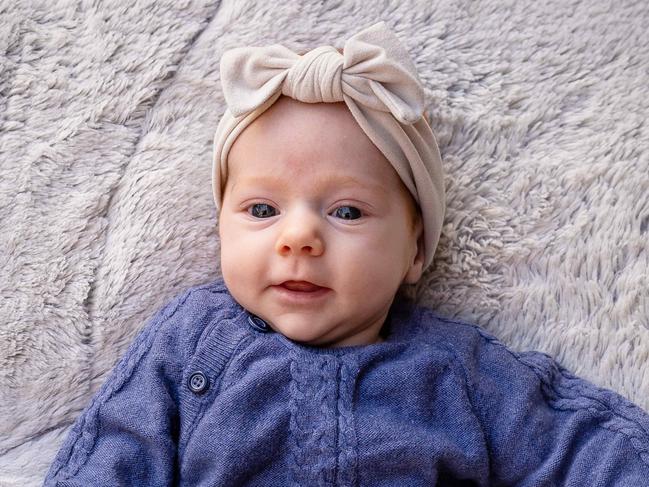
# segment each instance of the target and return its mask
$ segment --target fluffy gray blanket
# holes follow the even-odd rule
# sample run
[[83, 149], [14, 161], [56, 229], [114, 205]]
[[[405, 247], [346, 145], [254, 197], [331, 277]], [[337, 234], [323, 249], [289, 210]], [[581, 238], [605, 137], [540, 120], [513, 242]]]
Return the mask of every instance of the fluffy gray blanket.
[[649, 9], [643, 0], [467, 1], [308, 1], [294, 2], [169, 0], [57, 1], [0, 1], [0, 486], [39, 485], [67, 430], [145, 322], [163, 303], [187, 287], [219, 276], [219, 247], [210, 183], [212, 135], [224, 107], [218, 71], [221, 52], [236, 45], [282, 43], [292, 48], [341, 43], [362, 28], [384, 19], [410, 50], [427, 88], [427, 106], [445, 163], [448, 210], [435, 262], [421, 282], [419, 300], [442, 314], [480, 324], [515, 350], [543, 350], [573, 372], [649, 408], [649, 243], [649, 91], [646, 86], [649, 72]]

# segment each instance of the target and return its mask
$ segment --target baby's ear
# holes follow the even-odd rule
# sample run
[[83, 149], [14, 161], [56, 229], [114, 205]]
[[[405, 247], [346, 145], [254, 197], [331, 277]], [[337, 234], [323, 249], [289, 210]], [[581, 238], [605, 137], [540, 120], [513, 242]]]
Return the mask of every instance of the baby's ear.
[[418, 236], [413, 240], [415, 247], [413, 250], [413, 259], [404, 278], [403, 283], [410, 284], [416, 284], [419, 280], [423, 272], [424, 258], [425, 258], [424, 243], [423, 224], [421, 218], [418, 218], [415, 227], [414, 235]]

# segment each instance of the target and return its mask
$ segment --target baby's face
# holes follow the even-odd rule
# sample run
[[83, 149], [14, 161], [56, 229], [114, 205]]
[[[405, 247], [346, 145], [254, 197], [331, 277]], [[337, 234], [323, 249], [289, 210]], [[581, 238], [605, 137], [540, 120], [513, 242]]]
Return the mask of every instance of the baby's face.
[[[416, 283], [421, 276], [424, 254], [420, 218], [413, 231], [411, 221], [414, 202], [394, 169], [361, 129], [344, 103], [306, 104], [281, 95], [279, 100], [245, 129], [235, 142], [228, 155], [228, 174], [219, 221], [222, 275], [231, 294], [245, 308], [267, 321], [274, 330], [293, 340], [312, 346], [331, 347], [369, 344], [380, 341], [379, 334], [400, 283]], [[308, 281], [326, 289], [316, 293], [290, 292], [279, 285], [285, 281]]]

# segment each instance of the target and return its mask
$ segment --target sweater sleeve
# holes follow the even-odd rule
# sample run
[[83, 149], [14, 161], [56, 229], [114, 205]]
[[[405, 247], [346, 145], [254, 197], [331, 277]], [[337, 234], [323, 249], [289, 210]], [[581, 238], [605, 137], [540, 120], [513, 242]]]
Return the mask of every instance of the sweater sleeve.
[[153, 316], [122, 356], [98, 391], [74, 423], [49, 469], [44, 482], [45, 487], [107, 486], [124, 485], [172, 485], [176, 458], [178, 429], [177, 386], [182, 375], [182, 346], [179, 329], [191, 318], [186, 302], [192, 293], [191, 289], [169, 302]]
[[572, 374], [547, 354], [533, 351], [519, 354], [508, 348], [477, 325], [454, 323], [465, 328], [462, 346], [454, 347], [465, 370], [466, 380], [474, 411], [481, 421], [490, 454], [490, 485], [528, 487], [543, 485], [560, 485], [598, 487], [649, 485], [649, 415], [624, 397]]

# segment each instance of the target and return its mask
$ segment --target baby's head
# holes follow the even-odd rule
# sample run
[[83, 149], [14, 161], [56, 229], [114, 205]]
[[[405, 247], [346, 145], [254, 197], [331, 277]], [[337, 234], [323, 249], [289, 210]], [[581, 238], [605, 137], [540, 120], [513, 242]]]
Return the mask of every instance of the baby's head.
[[[320, 346], [358, 345], [375, 342], [397, 291], [402, 283], [415, 284], [421, 276], [424, 258], [421, 220], [415, 202], [392, 166], [361, 130], [344, 103], [305, 103], [286, 97], [281, 97], [239, 135], [228, 155], [229, 168], [219, 219], [222, 276], [231, 294], [245, 308], [267, 321], [273, 329], [294, 340]], [[312, 296], [307, 292], [300, 298], [287, 297], [280, 283], [291, 281], [307, 281], [327, 289]]]
[[[431, 181], [429, 167], [416, 152], [425, 151], [424, 157], [437, 154], [421, 143], [430, 143], [431, 131], [424, 119], [402, 114], [409, 108], [395, 107], [392, 115], [385, 113], [373, 114], [346, 99], [337, 101], [341, 94], [294, 94], [303, 88], [298, 82], [284, 81], [284, 90], [270, 94], [269, 83], [248, 93], [236, 93], [236, 89], [250, 89], [250, 79], [247, 86], [230, 86], [229, 107], [215, 134], [215, 200], [218, 206], [222, 277], [231, 294], [245, 309], [265, 320], [276, 331], [293, 340], [313, 346], [326, 347], [365, 345], [381, 341], [380, 333], [394, 299], [404, 288], [417, 282], [431, 259], [431, 235], [436, 246], [441, 226], [437, 212], [432, 219], [430, 209], [421, 210], [422, 194], [432, 193], [422, 201], [440, 203], [440, 181]], [[315, 292], [297, 291], [298, 285], [289, 281], [307, 281], [320, 287]], [[405, 155], [418, 159], [420, 165], [408, 168]], [[417, 120], [411, 131], [404, 131], [395, 118], [408, 125]], [[251, 67], [231, 59], [232, 63], [250, 74]], [[221, 78], [227, 98], [226, 84], [239, 82], [229, 77]], [[402, 132], [409, 136], [389, 141]], [[277, 57], [268, 63], [277, 66]]]

